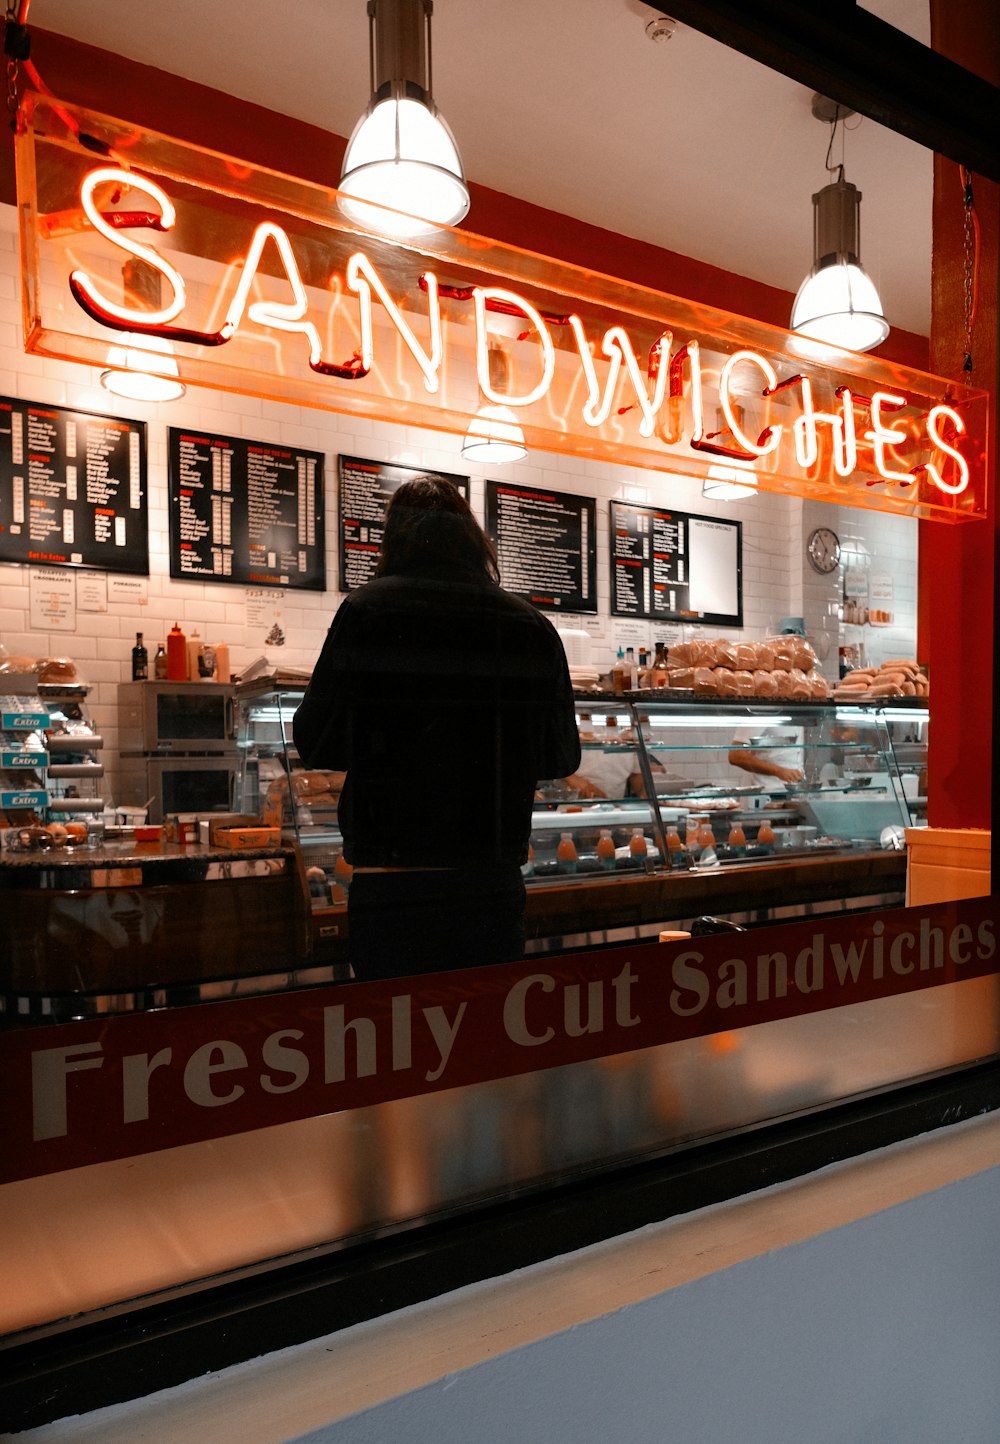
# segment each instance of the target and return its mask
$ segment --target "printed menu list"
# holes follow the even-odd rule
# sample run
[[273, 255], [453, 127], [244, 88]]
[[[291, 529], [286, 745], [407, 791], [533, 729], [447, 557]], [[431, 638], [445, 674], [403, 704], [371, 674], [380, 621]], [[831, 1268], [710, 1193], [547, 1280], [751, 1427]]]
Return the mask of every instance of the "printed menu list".
[[582, 613], [597, 613], [596, 574], [596, 504], [595, 499], [496, 482], [486, 481], [486, 530], [496, 545], [503, 587], [540, 608]]
[[168, 456], [169, 482], [170, 576], [256, 586], [282, 586], [316, 591], [325, 589], [323, 454], [292, 447], [170, 428]]
[[742, 626], [741, 522], [612, 502], [610, 536], [613, 615], [681, 621], [704, 621], [719, 625]]
[[339, 459], [340, 587], [348, 593], [373, 579], [378, 561], [387, 507], [393, 494], [404, 482], [425, 476], [445, 479], [453, 483], [468, 502], [469, 498], [469, 482], [467, 477], [424, 469], [415, 469], [342, 455]]
[[145, 424], [0, 396], [0, 560], [52, 566], [59, 565], [149, 575]]

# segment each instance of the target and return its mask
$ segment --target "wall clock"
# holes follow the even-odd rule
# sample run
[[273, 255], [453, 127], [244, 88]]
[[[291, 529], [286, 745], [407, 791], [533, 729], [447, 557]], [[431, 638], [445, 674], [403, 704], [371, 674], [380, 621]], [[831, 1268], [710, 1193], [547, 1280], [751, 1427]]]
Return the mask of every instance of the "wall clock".
[[839, 538], [834, 531], [826, 527], [821, 527], [814, 530], [809, 537], [807, 545], [807, 553], [811, 564], [816, 571], [822, 574], [829, 574], [838, 567], [841, 557], [841, 548]]

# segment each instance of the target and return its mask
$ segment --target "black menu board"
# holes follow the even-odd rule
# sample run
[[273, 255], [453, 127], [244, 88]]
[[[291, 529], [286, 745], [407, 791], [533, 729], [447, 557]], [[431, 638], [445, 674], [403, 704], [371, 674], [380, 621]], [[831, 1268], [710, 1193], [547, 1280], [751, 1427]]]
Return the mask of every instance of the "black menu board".
[[183, 429], [169, 429], [168, 469], [170, 576], [180, 579], [194, 579], [255, 586], [280, 586], [309, 590], [325, 590], [323, 454], [292, 447]]
[[146, 429], [144, 423], [6, 397], [0, 398], [0, 560], [149, 575], [146, 460]]
[[675, 621], [693, 621], [728, 627], [742, 627], [742, 523], [726, 519], [612, 502], [611, 506], [610, 555], [613, 615]]
[[496, 545], [503, 587], [543, 609], [583, 613], [597, 613], [596, 564], [596, 500], [522, 485], [486, 481], [486, 530]]
[[374, 578], [380, 550], [386, 510], [391, 497], [404, 482], [425, 476], [445, 479], [453, 483], [468, 502], [469, 498], [469, 482], [467, 477], [425, 468], [413, 468], [341, 455], [339, 459], [340, 589], [348, 593]]

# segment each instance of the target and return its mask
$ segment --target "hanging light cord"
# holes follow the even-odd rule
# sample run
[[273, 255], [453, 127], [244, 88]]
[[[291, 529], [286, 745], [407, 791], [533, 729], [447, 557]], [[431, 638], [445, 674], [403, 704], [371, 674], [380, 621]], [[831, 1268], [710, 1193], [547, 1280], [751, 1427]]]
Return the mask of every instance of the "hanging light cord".
[[832, 120], [830, 124], [830, 138], [824, 164], [826, 171], [830, 174], [837, 170], [837, 181], [842, 182], [844, 178], [844, 162], [831, 164], [831, 156], [835, 141], [837, 131], [841, 118], [840, 106], [837, 106]]
[[961, 165], [959, 171], [963, 194], [964, 216], [963, 253], [963, 293], [965, 328], [965, 347], [963, 361], [963, 370], [970, 378], [973, 370], [972, 348], [974, 327], [978, 310], [978, 285], [981, 239], [980, 222], [975, 206], [971, 172]]

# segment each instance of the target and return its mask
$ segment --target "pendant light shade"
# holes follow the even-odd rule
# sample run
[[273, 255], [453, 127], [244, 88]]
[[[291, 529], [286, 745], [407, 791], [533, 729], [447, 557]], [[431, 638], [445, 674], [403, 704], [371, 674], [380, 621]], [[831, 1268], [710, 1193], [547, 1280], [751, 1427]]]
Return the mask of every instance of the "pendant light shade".
[[867, 351], [885, 341], [890, 329], [876, 288], [859, 261], [860, 191], [841, 177], [814, 195], [814, 265], [798, 291], [792, 308], [791, 328], [797, 335], [858, 352]]
[[110, 348], [107, 359], [109, 369], [102, 372], [100, 378], [102, 386], [111, 393], [129, 400], [152, 401], [169, 401], [179, 399], [184, 396], [186, 388], [180, 380], [178, 363], [172, 347], [166, 339], [152, 336], [125, 333], [120, 344]]
[[431, 90], [430, 46], [431, 0], [369, 0], [371, 101], [348, 143], [339, 186], [339, 209], [352, 220], [368, 228], [396, 238], [416, 237], [462, 220], [469, 210], [469, 195], [458, 150], [449, 127], [433, 102]]
[[514, 462], [523, 459], [527, 453], [523, 432], [513, 412], [509, 407], [500, 405], [488, 405], [481, 408], [471, 421], [462, 445], [462, 455], [466, 460], [495, 465]]

